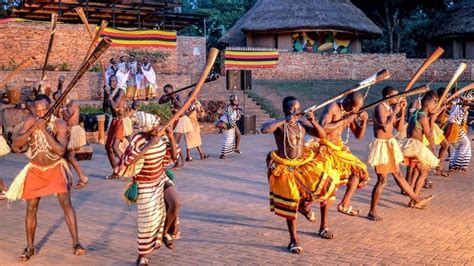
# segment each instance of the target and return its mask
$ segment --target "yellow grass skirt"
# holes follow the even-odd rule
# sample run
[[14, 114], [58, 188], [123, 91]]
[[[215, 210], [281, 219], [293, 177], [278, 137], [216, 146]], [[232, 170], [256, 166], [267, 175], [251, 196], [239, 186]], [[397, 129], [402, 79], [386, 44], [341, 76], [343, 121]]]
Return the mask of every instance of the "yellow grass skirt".
[[304, 200], [308, 202], [319, 201], [325, 204], [329, 201], [334, 201], [338, 183], [338, 177], [336, 173], [326, 166], [329, 165], [314, 160], [314, 153], [309, 149], [305, 148], [301, 158], [293, 160], [285, 159], [278, 156], [276, 151], [270, 152], [268, 160], [268, 170], [270, 201], [270, 210], [279, 216], [289, 219], [295, 220], [300, 200]]
[[351, 175], [356, 175], [359, 179], [359, 183], [358, 187], [362, 188], [366, 186], [369, 180], [369, 175], [367, 167], [364, 162], [363, 162], [350, 152], [349, 148], [343, 144], [342, 140], [339, 140], [337, 145], [326, 139], [320, 139], [319, 141], [313, 140], [306, 145], [317, 154], [317, 160], [323, 161], [329, 164], [332, 169], [336, 170], [339, 176], [339, 185], [346, 185]]

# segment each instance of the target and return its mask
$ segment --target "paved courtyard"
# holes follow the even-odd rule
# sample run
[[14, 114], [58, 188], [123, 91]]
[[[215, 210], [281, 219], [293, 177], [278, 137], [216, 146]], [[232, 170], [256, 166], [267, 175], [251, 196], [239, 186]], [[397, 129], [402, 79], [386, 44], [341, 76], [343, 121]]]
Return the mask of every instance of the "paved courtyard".
[[[401, 195], [392, 179], [387, 186], [380, 202], [380, 211], [386, 221], [379, 223], [372, 222], [363, 217], [351, 217], [338, 213], [334, 205], [330, 209], [330, 227], [337, 235], [335, 240], [324, 240], [317, 236], [318, 226], [311, 224], [304, 219], [299, 219], [300, 239], [305, 252], [300, 255], [289, 254], [286, 250], [288, 235], [285, 221], [269, 212], [268, 199], [268, 186], [265, 174], [265, 157], [268, 151], [274, 148], [273, 137], [264, 135], [244, 136], [242, 142], [242, 155], [234, 155], [228, 160], [217, 159], [222, 135], [204, 135], [204, 148], [212, 157], [204, 161], [195, 160], [177, 173], [176, 183], [183, 205], [181, 212], [181, 227], [182, 239], [176, 241], [174, 251], [163, 247], [155, 252], [151, 259], [152, 264], [202, 265], [207, 264], [229, 265], [240, 264], [358, 264], [376, 263], [389, 264], [474, 264], [474, 176], [471, 167], [468, 173], [453, 175], [449, 178], [432, 177], [435, 187], [429, 191], [424, 189], [423, 194], [434, 194], [435, 198], [427, 210], [415, 210], [405, 207], [409, 199]], [[124, 203], [121, 198], [125, 185], [124, 181], [106, 181], [101, 178], [111, 171], [102, 146], [94, 145], [94, 160], [81, 163], [90, 179], [89, 185], [83, 190], [72, 192], [73, 202], [78, 216], [81, 244], [88, 249], [88, 254], [81, 257], [72, 256], [72, 244], [60, 207], [55, 197], [48, 197], [41, 200], [36, 241], [37, 253], [28, 264], [36, 265], [132, 265], [136, 256], [136, 215], [135, 206]], [[26, 244], [24, 226], [25, 202], [17, 202], [8, 208], [6, 201], [0, 201], [0, 265], [18, 265], [17, 258]], [[8, 184], [26, 163], [25, 155], [11, 154], [0, 159], [0, 174]], [[373, 177], [369, 187], [356, 192], [351, 205], [362, 209], [364, 216], [369, 208], [371, 190], [375, 182]], [[351, 137], [350, 148], [358, 155], [365, 157], [370, 134], [362, 141], [356, 141]], [[343, 196], [342, 188], [338, 193], [338, 201]]]

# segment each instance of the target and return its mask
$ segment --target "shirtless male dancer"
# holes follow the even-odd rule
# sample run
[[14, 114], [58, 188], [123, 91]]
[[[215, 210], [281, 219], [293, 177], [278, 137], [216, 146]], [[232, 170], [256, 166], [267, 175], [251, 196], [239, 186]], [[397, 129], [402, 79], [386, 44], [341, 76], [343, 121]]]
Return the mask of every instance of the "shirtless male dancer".
[[[79, 181], [73, 188], [79, 189], [85, 186], [88, 182], [88, 177], [84, 173], [75, 156], [77, 151], [83, 146], [87, 144], [85, 131], [79, 123], [80, 113], [80, 106], [77, 101], [67, 99], [65, 105], [61, 107], [62, 113], [62, 119], [66, 122], [69, 129], [68, 143], [67, 148], [66, 154], [66, 158], [69, 164], [73, 166], [77, 173], [79, 177]], [[58, 89], [53, 95], [54, 100], [57, 101], [62, 94], [62, 91]]]
[[[105, 86], [104, 91], [107, 97], [108, 104], [111, 110], [113, 119], [108, 129], [107, 134], [107, 138], [105, 146], [110, 164], [111, 164], [112, 169], [116, 169], [117, 164], [115, 156], [120, 158], [122, 154], [119, 148], [120, 142], [124, 141], [125, 137], [124, 127], [122, 118], [126, 116], [126, 112], [125, 108], [126, 104], [126, 93], [124, 89], [118, 87], [117, 78], [116, 76], [111, 76], [109, 79], [109, 86]], [[111, 174], [104, 179], [113, 179], [119, 177], [114, 173]]]
[[[404, 127], [406, 107], [406, 100], [394, 99], [390, 101], [379, 105], [374, 109], [374, 123], [373, 127], [375, 140], [370, 145], [368, 164], [374, 167], [377, 175], [377, 182], [372, 192], [372, 197], [370, 210], [367, 216], [369, 220], [378, 221], [383, 221], [383, 219], [377, 212], [377, 205], [381, 195], [387, 182], [388, 174], [392, 174], [396, 182], [399, 186], [415, 203], [417, 207], [425, 205], [432, 197], [420, 199], [413, 191], [410, 185], [400, 173], [399, 164], [403, 162], [404, 158], [397, 141], [393, 135], [393, 128], [400, 132]], [[393, 87], [387, 86], [382, 91], [383, 99], [395, 95], [399, 92]]]
[[348, 185], [344, 196], [337, 208], [339, 212], [353, 216], [359, 215], [360, 210], [354, 211], [350, 203], [351, 197], [357, 188], [365, 187], [369, 179], [367, 167], [363, 162], [351, 153], [349, 149], [345, 144], [349, 137], [349, 131], [347, 131], [347, 139], [343, 142], [342, 135], [345, 129], [351, 130], [358, 140], [364, 137], [367, 125], [368, 115], [366, 111], [359, 114], [355, 114], [362, 106], [364, 102], [364, 97], [359, 91], [348, 95], [341, 101], [332, 103], [325, 108], [320, 119], [321, 126], [325, 128], [326, 138], [320, 140], [319, 147], [315, 151], [333, 162], [333, 167], [339, 172], [340, 178], [340, 185]]
[[72, 238], [73, 244], [73, 254], [78, 255], [86, 254], [86, 250], [79, 243], [76, 215], [71, 201], [68, 180], [68, 168], [67, 163], [63, 158], [67, 148], [67, 125], [65, 121], [61, 119], [57, 119], [53, 122], [48, 124], [42, 117], [46, 114], [50, 107], [51, 102], [48, 96], [39, 94], [35, 99], [33, 107], [34, 114], [28, 117], [18, 132], [13, 135], [13, 145], [17, 147], [28, 145], [28, 149], [25, 155], [29, 158], [29, 162], [15, 179], [11, 187], [16, 187], [16, 181], [23, 180], [24, 184], [24, 188], [20, 195], [15, 195], [14, 189], [10, 189], [7, 193], [7, 199], [12, 200], [21, 199], [26, 200], [27, 208], [25, 224], [26, 228], [27, 241], [27, 245], [19, 259], [22, 261], [28, 261], [35, 253], [34, 240], [37, 221], [37, 215], [40, 199], [45, 196], [56, 194], [59, 201], [60, 205], [64, 212], [65, 220]]
[[319, 160], [313, 151], [304, 146], [304, 138], [306, 134], [323, 139], [325, 135], [324, 129], [315, 121], [313, 112], [306, 115], [307, 121], [299, 119], [301, 114], [300, 103], [295, 97], [290, 96], [283, 99], [283, 110], [286, 117], [265, 123], [260, 130], [265, 134], [273, 133], [277, 147], [276, 151], [271, 152], [267, 157], [267, 162], [270, 196], [270, 208], [276, 215], [286, 218], [290, 239], [288, 247], [289, 252], [297, 254], [302, 252], [297, 233], [297, 212], [299, 212], [312, 223], [316, 223], [316, 218], [310, 206], [313, 201], [321, 201], [321, 221], [319, 234], [322, 238], [331, 239], [335, 235], [328, 229], [328, 211], [330, 203], [334, 199], [339, 179], [334, 179], [327, 164]]

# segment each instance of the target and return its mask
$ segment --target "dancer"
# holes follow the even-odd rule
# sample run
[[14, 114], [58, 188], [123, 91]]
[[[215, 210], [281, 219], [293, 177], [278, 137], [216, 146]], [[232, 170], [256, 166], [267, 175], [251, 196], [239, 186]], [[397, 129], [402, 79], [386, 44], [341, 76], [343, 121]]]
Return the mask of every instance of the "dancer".
[[137, 92], [137, 88], [136, 77], [138, 69], [138, 63], [134, 55], [130, 55], [129, 59], [128, 57], [127, 67], [130, 73], [127, 82], [127, 98], [133, 100], [135, 100]]
[[154, 98], [156, 94], [156, 75], [152, 65], [148, 57], [146, 55], [143, 59], [143, 63], [141, 66], [141, 71], [143, 74], [146, 80], [145, 98], [146, 100]]
[[111, 58], [110, 60], [110, 64], [107, 68], [105, 73], [106, 75], [106, 80], [107, 84], [109, 83], [109, 79], [111, 76], [115, 76], [118, 70], [117, 65], [116, 59], [115, 58]]
[[226, 159], [228, 155], [234, 152], [240, 154], [241, 154], [240, 147], [241, 134], [240, 130], [237, 126], [237, 122], [240, 118], [242, 114], [242, 110], [238, 104], [238, 98], [236, 94], [232, 93], [229, 98], [230, 102], [225, 108], [224, 114], [221, 116], [220, 120], [226, 123], [228, 129], [222, 129], [223, 135], [222, 151], [221, 152], [220, 159]]
[[[126, 151], [117, 170], [124, 167], [137, 163], [139, 160], [143, 160], [143, 168], [134, 176], [134, 181], [138, 183], [138, 197], [137, 201], [138, 221], [138, 252], [137, 265], [148, 265], [148, 257], [154, 249], [160, 248], [163, 236], [163, 232], [167, 232], [171, 223], [176, 219], [177, 210], [173, 213], [174, 217], [167, 217], [167, 212], [165, 205], [165, 189], [173, 184], [169, 182], [169, 178], [166, 176], [163, 161], [168, 152], [173, 160], [177, 160], [176, 145], [171, 127], [167, 129], [167, 139], [157, 135], [159, 120], [155, 118], [140, 120], [139, 125], [141, 132], [133, 136], [131, 142]], [[163, 241], [170, 241], [168, 234]]]
[[[339, 212], [353, 216], [358, 216], [361, 210], [354, 210], [350, 203], [351, 198], [356, 189], [365, 187], [369, 180], [369, 176], [367, 167], [363, 162], [350, 152], [349, 148], [344, 144], [348, 142], [350, 129], [357, 139], [362, 139], [366, 131], [368, 115], [366, 112], [355, 114], [362, 106], [364, 101], [363, 94], [356, 92], [348, 95], [340, 102], [336, 102], [332, 103], [325, 108], [320, 119], [320, 124], [324, 127], [326, 134], [326, 138], [321, 139], [311, 145], [312, 149], [323, 158], [331, 162], [333, 168], [339, 172], [340, 178], [340, 185], [348, 185], [342, 201], [338, 204], [337, 208]], [[347, 128], [347, 136], [345, 141], [342, 140], [342, 133]]]
[[[62, 111], [62, 118], [67, 124], [69, 131], [68, 142], [66, 154], [66, 159], [71, 166], [75, 169], [79, 177], [79, 181], [73, 188], [79, 189], [87, 185], [88, 181], [88, 177], [84, 173], [80, 165], [75, 156], [77, 151], [83, 146], [87, 144], [86, 135], [85, 131], [79, 123], [80, 107], [77, 101], [71, 100], [67, 98], [66, 101], [61, 109]], [[53, 95], [54, 100], [57, 101], [62, 94], [62, 90], [57, 90]]]
[[[404, 177], [400, 173], [399, 164], [403, 162], [404, 158], [397, 141], [393, 135], [393, 129], [399, 130], [403, 130], [404, 126], [404, 120], [406, 109], [406, 100], [394, 99], [376, 107], [374, 111], [374, 136], [376, 139], [369, 145], [369, 155], [368, 164], [374, 168], [377, 175], [377, 182], [372, 192], [372, 197], [370, 210], [367, 216], [369, 220], [378, 221], [384, 221], [377, 211], [377, 206], [381, 195], [387, 182], [388, 174], [392, 175], [399, 186], [415, 203], [416, 207], [424, 206], [432, 197], [421, 199], [415, 195], [412, 189]], [[394, 87], [387, 86], [382, 91], [383, 99], [397, 94], [399, 93]]]
[[[105, 146], [110, 164], [113, 170], [116, 166], [116, 161], [115, 156], [120, 158], [122, 154], [119, 148], [119, 144], [125, 139], [124, 127], [122, 118], [126, 115], [125, 105], [126, 103], [126, 94], [125, 89], [118, 87], [117, 79], [114, 75], [109, 78], [109, 86], [105, 86], [104, 90], [108, 99], [108, 103], [111, 108], [113, 118], [108, 129], [107, 134], [107, 138]], [[114, 179], [119, 177], [114, 173], [110, 175], [105, 177], [105, 179]]]
[[304, 146], [304, 138], [306, 133], [319, 138], [325, 138], [324, 129], [314, 120], [314, 114], [310, 112], [306, 117], [307, 121], [299, 120], [300, 111], [300, 102], [294, 97], [290, 96], [283, 99], [283, 110], [285, 118], [265, 123], [260, 130], [265, 134], [274, 133], [277, 150], [270, 153], [267, 157], [267, 164], [270, 195], [270, 208], [276, 215], [286, 218], [290, 239], [288, 247], [289, 252], [297, 254], [303, 251], [297, 235], [297, 224], [296, 219], [298, 211], [312, 223], [316, 223], [316, 217], [310, 206], [313, 201], [321, 201], [321, 223], [319, 233], [322, 238], [331, 239], [335, 235], [328, 229], [328, 213], [329, 205], [334, 199], [338, 183], [338, 177], [336, 172], [331, 170], [330, 165], [318, 159], [314, 152]]
[[[431, 168], [436, 168], [439, 164], [439, 159], [434, 155], [435, 145], [431, 132], [430, 119], [429, 115], [435, 114], [438, 97], [435, 91], [428, 91], [421, 101], [421, 109], [417, 110], [410, 116], [407, 131], [407, 138], [399, 141], [401, 151], [406, 160], [418, 171], [419, 175], [416, 179], [413, 177], [415, 171], [410, 171], [407, 168], [407, 181], [416, 180], [414, 192], [418, 196]], [[421, 205], [416, 205], [413, 199], [408, 206], [417, 208]], [[423, 137], [425, 136], [429, 143], [429, 149], [423, 143]]]
[[[204, 114], [204, 109], [199, 101], [194, 100], [191, 105], [189, 109], [187, 110], [186, 114], [189, 118], [192, 124], [193, 130], [185, 134], [186, 143], [187, 147], [186, 152], [187, 156], [186, 157], [186, 161], [192, 161], [193, 159], [191, 156], [191, 149], [196, 148], [199, 153], [201, 160], [208, 158], [210, 156], [204, 152], [201, 146], [202, 145], [200, 125], [199, 126], [198, 118]], [[188, 96], [191, 95], [191, 91]]]
[[[166, 84], [163, 89], [165, 94], [159, 98], [159, 103], [162, 104], [169, 102], [171, 109], [172, 114], [174, 114], [180, 109], [183, 104], [180, 97], [176, 94], [171, 94], [170, 96], [166, 96], [174, 91], [173, 85]], [[174, 136], [176, 141], [179, 145], [182, 135], [193, 131], [193, 127], [191, 121], [187, 115], [183, 114], [174, 125]], [[176, 163], [173, 169], [179, 169], [184, 166], [184, 158], [182, 154], [182, 149], [180, 149], [179, 154], [179, 158]]]
[[69, 169], [67, 163], [63, 158], [67, 148], [67, 125], [65, 121], [61, 119], [57, 119], [53, 122], [49, 124], [42, 118], [50, 108], [50, 99], [45, 95], [38, 95], [35, 99], [33, 108], [34, 115], [29, 116], [21, 128], [19, 132], [13, 135], [13, 145], [17, 147], [28, 145], [27, 155], [29, 162], [15, 179], [7, 193], [7, 198], [11, 201], [22, 199], [26, 200], [27, 205], [26, 224], [27, 246], [19, 258], [23, 261], [29, 260], [35, 253], [34, 240], [37, 221], [36, 217], [39, 205], [40, 199], [45, 196], [56, 194], [59, 201], [60, 205], [64, 212], [65, 220], [72, 238], [73, 244], [73, 254], [78, 255], [82, 255], [87, 252], [79, 243], [76, 215], [73, 207], [71, 201], [68, 182], [70, 175]]
[[471, 145], [468, 137], [467, 136], [467, 127], [468, 114], [470, 106], [469, 105], [465, 105], [462, 103], [466, 101], [468, 102], [470, 101], [470, 97], [463, 99], [457, 100], [455, 105], [451, 109], [449, 114], [448, 121], [445, 127], [445, 135], [450, 144], [453, 144], [455, 148], [449, 164], [449, 171], [467, 171], [471, 158]]

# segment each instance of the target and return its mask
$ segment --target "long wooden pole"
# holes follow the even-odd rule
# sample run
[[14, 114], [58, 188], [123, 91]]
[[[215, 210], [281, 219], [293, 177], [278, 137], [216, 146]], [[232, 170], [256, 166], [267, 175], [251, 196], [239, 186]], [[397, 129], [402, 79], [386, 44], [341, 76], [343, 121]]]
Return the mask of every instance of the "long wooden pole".
[[[94, 38], [94, 34], [93, 34], [86, 16], [82, 8], [81, 7], [77, 7], [75, 10], [78, 14], [81, 20], [85, 26], [88, 33], [92, 41]], [[107, 83], [105, 73], [105, 68], [103, 63], [101, 59], [99, 57], [99, 61], [98, 59], [101, 68], [101, 72], [104, 85], [108, 85], [105, 83]]]
[[468, 91], [473, 90], [474, 90], [474, 83], [472, 83], [468, 85], [459, 90], [454, 93], [448, 98], [447, 98], [445, 102], [449, 102], [453, 100], [462, 94]]
[[[195, 87], [198, 83], [193, 83], [195, 84], [192, 84], [174, 91], [167, 94], [164, 95], [166, 96], [170, 96], [172, 95], [188, 89]], [[217, 74], [215, 75], [210, 75], [207, 79], [206, 77], [205, 83], [211, 82], [219, 79], [221, 77]]]
[[427, 68], [439, 58], [444, 52], [444, 51], [441, 47], [437, 47], [437, 48], [425, 61], [420, 67], [408, 83], [404, 89], [404, 91], [409, 91], [421, 75], [425, 72]]
[[383, 69], [368, 78], [362, 81], [348, 89], [337, 95], [327, 100], [322, 103], [318, 104], [304, 110], [302, 114], [305, 114], [309, 112], [315, 112], [315, 111], [324, 107], [329, 104], [350, 94], [351, 93], [358, 91], [369, 86], [373, 85], [390, 77], [390, 73], [387, 70]]
[[358, 111], [355, 113], [360, 113], [377, 106], [385, 102], [392, 100], [392, 99], [401, 98], [407, 97], [412, 95], [425, 93], [430, 90], [427, 84], [424, 84], [420, 86], [413, 89], [409, 91], [399, 93], [394, 95], [380, 100], [373, 103], [367, 105], [363, 107]]
[[45, 60], [43, 65], [41, 77], [40, 82], [40, 86], [43, 81], [45, 77], [46, 72], [46, 68], [48, 64], [49, 59], [52, 49], [57, 26], [57, 15], [54, 13], [52, 13], [51, 21], [52, 25], [50, 35], [48, 46], [45, 58]]
[[108, 23], [106, 21], [102, 21], [100, 26], [98, 30], [96, 31], [88, 50], [81, 64], [83, 64], [87, 59], [93, 50], [96, 45], [96, 44], [103, 32], [107, 26]]
[[162, 136], [170, 125], [173, 125], [176, 120], [187, 110], [202, 88], [214, 64], [219, 53], [219, 50], [215, 48], [211, 48], [208, 57], [206, 65], [200, 78], [195, 88], [184, 104], [180, 108], [172, 117], [167, 123], [166, 125], [161, 128], [157, 135]]
[[460, 77], [463, 73], [467, 67], [467, 64], [463, 63], [461, 63], [456, 70], [452, 78], [451, 79], [448, 83], [442, 95], [439, 99], [437, 106], [438, 111], [439, 110], [447, 97], [452, 87], [455, 83]]
[[36, 57], [34, 56], [30, 56], [28, 57], [20, 63], [17, 68], [8, 74], [0, 83], [0, 89], [5, 85], [16, 75], [27, 67], [34, 61], [36, 60]]
[[68, 94], [74, 87], [80, 79], [88, 70], [100, 57], [110, 46], [112, 43], [109, 38], [104, 38], [97, 46], [94, 51], [85, 63], [81, 67], [66, 88], [63, 93], [50, 109], [48, 111], [43, 118], [46, 120], [48, 120], [56, 109], [64, 102]]

